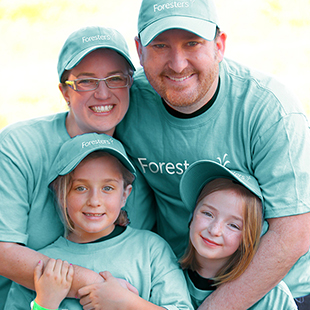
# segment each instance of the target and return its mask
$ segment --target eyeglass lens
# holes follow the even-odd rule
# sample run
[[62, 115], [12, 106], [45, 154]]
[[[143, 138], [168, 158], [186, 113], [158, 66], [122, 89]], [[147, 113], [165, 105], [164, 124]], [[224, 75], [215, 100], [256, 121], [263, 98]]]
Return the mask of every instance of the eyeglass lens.
[[85, 79], [80, 79], [75, 81], [77, 90], [92, 90], [96, 89], [99, 85], [99, 81], [104, 81], [109, 88], [115, 88], [124, 87], [128, 85], [128, 80], [127, 76], [121, 75], [116, 75], [103, 79], [95, 79], [91, 78]]

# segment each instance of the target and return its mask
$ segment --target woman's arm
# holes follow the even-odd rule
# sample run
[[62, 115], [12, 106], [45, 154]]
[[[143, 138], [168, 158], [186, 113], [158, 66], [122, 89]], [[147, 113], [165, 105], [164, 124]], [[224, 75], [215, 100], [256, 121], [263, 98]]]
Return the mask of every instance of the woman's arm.
[[[0, 242], [0, 274], [5, 277], [26, 287], [32, 290], [35, 290], [34, 281], [34, 271], [36, 266], [40, 260], [46, 265], [49, 259], [49, 257], [27, 247], [14, 243]], [[91, 270], [79, 266], [73, 265], [74, 269], [74, 276], [72, 285], [68, 297], [74, 298], [77, 294], [77, 292], [80, 288], [93, 283], [103, 282], [103, 278], [97, 273]]]

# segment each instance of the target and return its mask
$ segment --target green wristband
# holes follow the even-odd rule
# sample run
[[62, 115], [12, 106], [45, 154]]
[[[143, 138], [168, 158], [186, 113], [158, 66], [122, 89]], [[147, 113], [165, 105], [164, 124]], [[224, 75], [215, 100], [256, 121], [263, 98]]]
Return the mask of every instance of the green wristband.
[[35, 300], [31, 302], [30, 307], [31, 305], [31, 310], [59, 310], [57, 309], [49, 309], [42, 307], [35, 302]]

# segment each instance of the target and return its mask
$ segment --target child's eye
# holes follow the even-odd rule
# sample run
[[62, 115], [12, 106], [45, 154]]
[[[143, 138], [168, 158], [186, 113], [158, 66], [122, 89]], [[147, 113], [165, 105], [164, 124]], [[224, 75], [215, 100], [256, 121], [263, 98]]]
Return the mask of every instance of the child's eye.
[[86, 187], [84, 186], [78, 186], [74, 189], [77, 191], [81, 192], [86, 190]]
[[211, 212], [207, 211], [202, 211], [203, 214], [209, 217], [213, 217], [213, 214]]
[[239, 225], [235, 224], [236, 223], [232, 223], [228, 225], [234, 229], [240, 230], [240, 229]]
[[104, 186], [103, 189], [105, 191], [112, 191], [113, 189], [113, 187], [109, 186]]

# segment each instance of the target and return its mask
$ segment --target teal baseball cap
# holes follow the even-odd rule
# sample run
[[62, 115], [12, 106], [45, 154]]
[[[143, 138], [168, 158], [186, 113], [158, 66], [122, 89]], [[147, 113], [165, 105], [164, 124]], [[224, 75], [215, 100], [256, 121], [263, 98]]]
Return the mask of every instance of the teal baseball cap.
[[135, 68], [132, 62], [129, 54], [129, 50], [126, 42], [123, 36], [115, 29], [96, 26], [91, 26], [89, 27], [82, 28], [74, 32], [68, 37], [63, 46], [59, 55], [58, 64], [57, 68], [60, 82], [63, 74], [65, 70], [70, 70], [76, 66], [85, 56], [96, 49], [105, 48], [114, 50], [126, 59], [126, 60], [135, 72]]
[[179, 187], [180, 193], [181, 198], [187, 209], [191, 212], [195, 209], [197, 200], [200, 193], [205, 185], [211, 181], [218, 178], [224, 178], [229, 179], [238, 183], [244, 186], [261, 200], [263, 205], [263, 199], [260, 187], [255, 177], [254, 177], [248, 173], [240, 172], [242, 171], [231, 170], [216, 162], [208, 160], [201, 160], [194, 163], [187, 168], [182, 177], [180, 183]]
[[60, 175], [65, 175], [73, 171], [76, 167], [86, 156], [95, 151], [103, 151], [108, 153], [114, 156], [136, 177], [136, 171], [133, 165], [129, 159], [121, 142], [105, 134], [88, 133], [86, 134], [79, 135], [65, 142], [60, 149], [55, 159], [51, 169], [50, 174], [49, 184], [53, 181]]
[[157, 0], [142, 0], [138, 20], [138, 33], [143, 46], [147, 46], [156, 36], [165, 31], [171, 29], [182, 29], [193, 33], [205, 39], [210, 41], [214, 40], [217, 26], [219, 27], [219, 20], [217, 14], [215, 5], [212, 0], [191, 0], [179, 1]]

